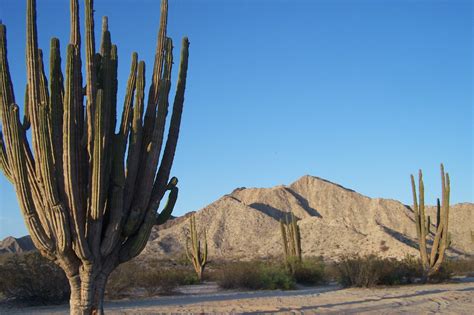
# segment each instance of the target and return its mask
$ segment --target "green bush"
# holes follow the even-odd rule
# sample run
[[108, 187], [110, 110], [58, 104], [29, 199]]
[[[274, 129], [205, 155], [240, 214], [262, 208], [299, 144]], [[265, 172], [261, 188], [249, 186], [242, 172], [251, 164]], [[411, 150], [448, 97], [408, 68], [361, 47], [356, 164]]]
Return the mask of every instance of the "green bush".
[[260, 290], [260, 289], [267, 290], [281, 289], [286, 290], [295, 289], [295, 282], [291, 275], [281, 266], [269, 263], [253, 262], [243, 262], [229, 263], [223, 266], [219, 273], [217, 281], [220, 286], [225, 289], [232, 289], [239, 288], [243, 289]]
[[8, 254], [3, 257], [0, 266], [0, 293], [6, 298], [13, 301], [31, 305], [38, 305], [59, 304], [68, 300], [70, 294], [69, 283], [64, 273], [60, 268], [50, 261], [43, 257], [37, 252], [30, 252], [19, 254]]

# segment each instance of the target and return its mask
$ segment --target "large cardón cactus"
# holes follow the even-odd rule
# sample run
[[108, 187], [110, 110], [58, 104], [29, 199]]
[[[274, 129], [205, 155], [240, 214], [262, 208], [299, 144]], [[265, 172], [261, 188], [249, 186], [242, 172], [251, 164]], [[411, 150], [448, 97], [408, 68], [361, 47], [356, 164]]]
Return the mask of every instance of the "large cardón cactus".
[[[183, 38], [178, 78], [167, 140], [163, 144], [171, 83], [172, 55], [172, 41], [166, 35], [168, 1], [162, 0], [161, 17], [152, 77], [146, 107], [144, 102], [145, 78], [145, 64], [133, 53], [120, 125], [116, 127], [117, 83], [117, 47], [112, 43], [107, 18], [103, 19], [100, 49], [96, 52], [94, 33], [94, 17], [93, 0], [85, 0], [85, 59], [86, 80], [84, 88], [82, 75], [81, 42], [78, 0], [70, 0], [71, 22], [70, 42], [67, 46], [65, 78], [62, 74], [59, 41], [53, 37], [51, 44], [49, 84], [44, 72], [42, 51], [38, 48], [36, 18], [36, 0], [27, 0], [27, 84], [24, 106], [24, 118], [20, 121], [19, 108], [15, 98], [7, 60], [6, 27], [0, 23], [0, 114], [2, 130], [0, 137], [0, 166], [5, 176], [13, 183], [26, 224], [35, 245], [42, 254], [56, 263], [65, 271], [71, 286], [70, 308], [73, 314], [102, 313], [103, 294], [108, 276], [116, 266], [138, 255], [144, 247], [153, 226], [165, 222], [169, 217], [176, 201], [178, 191], [176, 178], [169, 178], [178, 138], [183, 105], [188, 61], [188, 39]], [[158, 215], [159, 203], [169, 190], [168, 202]], [[26, 135], [31, 129], [31, 138]]]

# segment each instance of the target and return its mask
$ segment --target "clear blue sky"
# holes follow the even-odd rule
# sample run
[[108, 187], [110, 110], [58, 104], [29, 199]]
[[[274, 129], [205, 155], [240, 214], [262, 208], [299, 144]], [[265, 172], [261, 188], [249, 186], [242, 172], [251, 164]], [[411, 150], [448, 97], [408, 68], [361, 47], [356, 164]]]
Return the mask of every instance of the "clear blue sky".
[[[452, 202], [473, 202], [473, 1], [411, 1], [407, 0], [371, 1], [360, 0], [346, 1], [264, 1], [170, 0], [169, 33], [174, 39], [177, 62], [181, 36], [190, 37], [190, 63], [185, 107], [178, 149], [172, 174], [180, 178], [180, 196], [175, 211], [177, 215], [201, 208], [237, 187], [265, 187], [290, 183], [305, 174], [319, 176], [353, 189], [368, 196], [397, 199], [405, 203], [411, 203], [409, 174], [424, 169], [427, 201], [433, 204], [440, 191], [439, 163], [443, 161], [452, 178]], [[137, 51], [151, 70], [159, 15], [159, 1], [96, 1], [96, 22], [99, 27], [100, 16], [108, 15], [113, 41], [118, 44], [120, 100], [122, 98], [132, 51]], [[0, 17], [7, 26], [10, 64], [17, 100], [22, 103], [25, 80], [25, 1], [0, 0]], [[48, 51], [50, 37], [59, 36], [64, 53], [68, 35], [68, 1], [38, 0], [38, 21], [40, 46]], [[0, 237], [26, 234], [13, 190], [3, 176], [0, 180]]]

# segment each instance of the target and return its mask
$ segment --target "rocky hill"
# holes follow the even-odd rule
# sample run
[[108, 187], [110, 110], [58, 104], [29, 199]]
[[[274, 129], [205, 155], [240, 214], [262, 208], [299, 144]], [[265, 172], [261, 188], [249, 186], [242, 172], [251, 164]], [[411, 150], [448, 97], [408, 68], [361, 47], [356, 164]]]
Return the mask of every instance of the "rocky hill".
[[32, 241], [31, 240], [30, 236], [24, 236], [20, 238], [16, 238], [9, 236], [11, 237], [6, 237], [4, 240], [0, 241], [0, 254], [11, 253], [21, 253], [27, 251], [35, 250], [35, 248]]
[[[198, 229], [202, 231], [206, 228], [210, 257], [226, 259], [248, 259], [281, 256], [282, 250], [279, 221], [284, 218], [292, 211], [299, 220], [298, 224], [301, 231], [303, 256], [321, 256], [328, 260], [336, 260], [344, 255], [359, 254], [376, 254], [383, 257], [403, 257], [407, 255], [418, 255], [413, 211], [409, 207], [395, 200], [366, 197], [354, 191], [323, 179], [311, 176], [304, 176], [288, 186], [278, 186], [270, 188], [239, 188], [217, 200], [199, 211], [195, 212]], [[176, 257], [184, 254], [185, 236], [188, 230], [189, 213], [181, 217], [173, 218], [157, 229], [153, 230], [147, 246], [138, 259], [146, 260], [151, 258]], [[474, 256], [474, 204], [470, 203], [451, 205], [449, 223], [452, 245], [448, 253], [451, 256]], [[8, 237], [0, 243], [0, 253], [17, 252], [34, 249], [29, 236], [18, 239]], [[435, 207], [428, 207], [427, 211], [434, 219]]]
[[[417, 255], [416, 242], [416, 234], [413, 211], [399, 201], [367, 197], [347, 188], [313, 176], [305, 176], [288, 186], [278, 186], [270, 188], [240, 188], [225, 196], [196, 212], [197, 225], [201, 230], [206, 229], [210, 257], [219, 258], [244, 259], [278, 256], [282, 253], [279, 220], [285, 217], [289, 212], [293, 212], [298, 219], [301, 232], [303, 254], [309, 256], [321, 256], [329, 260], [337, 259], [344, 255], [373, 253], [386, 257], [403, 257], [408, 254]], [[452, 205], [450, 215], [450, 230], [453, 246], [448, 255], [455, 256], [474, 256], [474, 203]], [[185, 237], [189, 224], [184, 217], [154, 232], [149, 243], [141, 255], [142, 259], [167, 255], [182, 255], [184, 251]], [[434, 215], [435, 207], [429, 207], [428, 212]]]

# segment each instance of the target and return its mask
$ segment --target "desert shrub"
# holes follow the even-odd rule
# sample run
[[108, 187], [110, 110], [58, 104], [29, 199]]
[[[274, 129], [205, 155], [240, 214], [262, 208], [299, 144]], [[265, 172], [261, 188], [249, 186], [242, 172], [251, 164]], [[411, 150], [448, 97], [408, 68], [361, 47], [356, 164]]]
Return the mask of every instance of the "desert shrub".
[[419, 261], [413, 258], [407, 257], [401, 261], [391, 258], [383, 259], [373, 255], [362, 257], [356, 256], [343, 258], [336, 266], [339, 272], [339, 281], [343, 286], [370, 287], [377, 285], [392, 285], [413, 283], [417, 279], [422, 277], [422, 272]]
[[200, 283], [195, 273], [191, 270], [179, 268], [157, 268], [153, 269], [149, 269], [140, 276], [139, 285], [146, 290], [147, 294], [150, 296], [157, 294], [164, 295], [168, 295], [176, 293], [176, 290], [179, 285], [191, 285]]
[[464, 276], [474, 276], [474, 258], [469, 258], [471, 259], [462, 259], [450, 260], [446, 263], [448, 267], [451, 271], [453, 275]]
[[109, 277], [107, 284], [106, 291], [106, 296], [113, 299], [120, 298], [124, 297], [132, 290], [137, 288], [139, 283], [142, 276], [143, 268], [133, 261], [130, 261], [120, 265], [113, 271]]
[[448, 262], [443, 262], [443, 263], [438, 271], [434, 275], [430, 276], [429, 281], [431, 283], [441, 283], [446, 281], [452, 278], [453, 274], [453, 270], [451, 264]]
[[238, 288], [256, 290], [269, 290], [280, 289], [287, 290], [295, 288], [295, 282], [291, 275], [281, 266], [275, 264], [258, 262], [238, 262], [234, 263], [229, 263], [222, 267], [219, 274], [217, 282], [222, 288], [229, 289]]
[[173, 294], [178, 286], [179, 285], [176, 273], [171, 270], [149, 270], [148, 272], [144, 273], [140, 280], [140, 286], [144, 288], [148, 295], [148, 296], [152, 296], [158, 294], [166, 295]]
[[301, 284], [310, 285], [322, 284], [325, 280], [325, 265], [321, 260], [317, 259], [305, 259], [300, 264], [296, 265], [293, 273], [293, 277], [296, 282]]
[[344, 257], [337, 265], [340, 274], [339, 277], [339, 282], [344, 286], [368, 287], [376, 285], [380, 276], [380, 270], [381, 264], [380, 259], [375, 256], [360, 257], [356, 256], [354, 257]]
[[5, 255], [0, 264], [0, 293], [6, 298], [16, 302], [24, 303], [30, 305], [38, 305], [59, 304], [68, 300], [70, 292], [68, 281], [63, 271], [56, 265], [42, 256], [37, 252], [29, 252], [27, 253]]
[[190, 268], [181, 268], [176, 266], [172, 267], [154, 267], [150, 264], [139, 264], [132, 261], [119, 266], [111, 275], [108, 280], [106, 295], [110, 298], [122, 298], [126, 296], [134, 290], [145, 290], [148, 296], [152, 296], [157, 294], [166, 295], [176, 293], [176, 288], [180, 285], [190, 285], [200, 283], [195, 273]]

